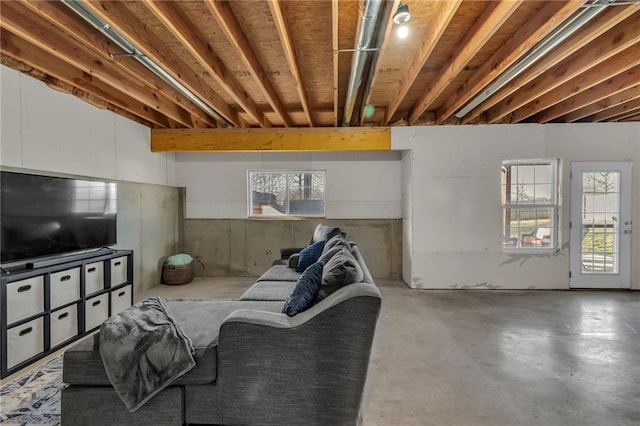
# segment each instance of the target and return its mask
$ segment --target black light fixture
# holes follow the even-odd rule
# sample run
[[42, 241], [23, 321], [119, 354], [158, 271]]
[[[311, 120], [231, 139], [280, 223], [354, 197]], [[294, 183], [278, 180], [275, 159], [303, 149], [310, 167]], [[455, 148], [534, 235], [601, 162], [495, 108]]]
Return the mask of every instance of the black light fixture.
[[411, 16], [409, 12], [409, 8], [408, 5], [404, 4], [400, 4], [396, 12], [393, 17], [393, 22], [396, 24], [402, 24], [408, 22]]

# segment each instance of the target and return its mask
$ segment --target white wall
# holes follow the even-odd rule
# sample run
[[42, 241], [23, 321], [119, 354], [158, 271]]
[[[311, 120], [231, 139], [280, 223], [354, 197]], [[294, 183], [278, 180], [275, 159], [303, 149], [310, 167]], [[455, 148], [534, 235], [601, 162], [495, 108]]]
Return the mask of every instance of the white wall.
[[[392, 129], [392, 149], [411, 150], [411, 157], [404, 156], [403, 164], [410, 160], [410, 177], [402, 180], [410, 182], [410, 187], [402, 190], [411, 194], [411, 205], [403, 217], [411, 223], [411, 230], [405, 229], [404, 247], [410, 251], [404, 254], [410, 267], [405, 269], [404, 280], [414, 288], [458, 288], [565, 289], [569, 287], [569, 260], [568, 231], [570, 210], [569, 173], [571, 161], [630, 161], [634, 162], [633, 215], [634, 223], [640, 223], [640, 202], [638, 176], [640, 164], [640, 125], [636, 123], [621, 124], [581, 124], [409, 127]], [[508, 255], [501, 252], [500, 166], [502, 159], [562, 158], [562, 206], [560, 212], [561, 233], [564, 237], [562, 249], [555, 255]], [[632, 288], [640, 289], [640, 239], [636, 231], [632, 244]]]
[[73, 96], [53, 90], [40, 81], [25, 75], [5, 66], [0, 66], [1, 104], [0, 165], [11, 167], [100, 178], [166, 185], [174, 185], [174, 155], [150, 152], [150, 129], [107, 110], [101, 110]]
[[87, 177], [119, 181], [118, 190], [118, 248], [134, 249], [134, 292], [138, 292], [158, 284], [161, 260], [179, 248], [182, 215], [179, 189], [171, 186], [175, 183], [174, 154], [154, 153], [150, 152], [150, 129], [107, 110], [102, 110], [71, 95], [52, 90], [40, 81], [4, 66], [0, 66], [0, 165], [5, 169]]
[[315, 153], [218, 153], [176, 154], [176, 185], [187, 187], [186, 218], [247, 218], [247, 171], [252, 169], [299, 170], [326, 170], [326, 217], [339, 219], [358, 218], [362, 219], [401, 218], [401, 164], [399, 152], [319, 152]]

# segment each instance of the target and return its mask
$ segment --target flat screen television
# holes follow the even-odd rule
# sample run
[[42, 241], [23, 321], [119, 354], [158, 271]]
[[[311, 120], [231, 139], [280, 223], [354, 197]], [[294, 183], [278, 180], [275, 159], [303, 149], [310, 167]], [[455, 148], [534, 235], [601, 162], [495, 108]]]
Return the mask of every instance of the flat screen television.
[[0, 251], [2, 264], [17, 262], [29, 259], [71, 253], [77, 253], [116, 244], [117, 190], [117, 183], [84, 180], [2, 171], [0, 177], [1, 242]]

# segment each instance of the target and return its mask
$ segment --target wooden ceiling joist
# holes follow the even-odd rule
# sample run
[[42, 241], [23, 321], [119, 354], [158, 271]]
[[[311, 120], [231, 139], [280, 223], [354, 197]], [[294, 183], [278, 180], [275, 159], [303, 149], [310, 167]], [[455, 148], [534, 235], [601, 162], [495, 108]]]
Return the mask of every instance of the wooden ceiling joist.
[[2, 29], [0, 35], [0, 40], [2, 53], [11, 57], [57, 79], [116, 106], [126, 111], [160, 127], [167, 128], [174, 127], [164, 115], [147, 107], [142, 103], [121, 92], [115, 91], [113, 87], [107, 85], [100, 80], [93, 78], [88, 74], [32, 44]]
[[613, 118], [613, 121], [638, 121], [640, 114], [640, 107], [639, 103], [634, 103], [634, 105], [627, 105], [627, 111]]
[[269, 0], [268, 4], [275, 23], [290, 71], [295, 82], [297, 93], [302, 107], [305, 113], [310, 128], [314, 126], [311, 109], [309, 105], [308, 95], [304, 86], [296, 52], [292, 42], [291, 33], [285, 17], [282, 10], [282, 5], [280, 0]]
[[574, 111], [561, 117], [561, 121], [567, 123], [574, 122], [586, 117], [599, 113], [608, 109], [613, 108], [626, 103], [640, 98], [640, 85], [636, 85], [630, 88], [613, 95], [592, 103]]
[[[124, 53], [121, 48], [109, 40], [88, 24], [67, 13], [67, 7], [61, 3], [40, 1], [35, 2], [22, 0], [21, 4], [28, 8], [38, 16], [55, 26], [62, 32], [68, 34], [101, 57], [108, 58], [112, 54], [116, 55]], [[190, 113], [194, 118], [194, 123], [202, 123], [201, 127], [209, 127], [215, 124], [214, 120], [190, 102], [165, 85], [163, 81], [155, 75], [151, 76], [146, 68], [136, 61], [128, 58], [122, 58], [112, 62], [120, 66], [122, 70], [142, 84], [153, 84], [157, 93], [163, 96], [168, 100], [175, 103]]]
[[[2, 64], [44, 82], [51, 87], [154, 128], [200, 129], [233, 126], [243, 128], [335, 128], [340, 125], [352, 66], [352, 52], [363, 10], [361, 1], [298, 2], [282, 0], [190, 0], [186, 1], [76, 0], [79, 5], [102, 22], [92, 24], [84, 12], [63, 1], [14, 0], [1, 2]], [[639, 118], [634, 106], [640, 91], [640, 75], [637, 71], [640, 46], [640, 7], [634, 2], [599, 2], [595, 10], [593, 0], [429, 0], [411, 4], [410, 36], [403, 40], [396, 36], [391, 17], [403, 0], [385, 0], [381, 7], [384, 22], [376, 22], [375, 39], [380, 48], [364, 64], [364, 77], [353, 125], [443, 125], [543, 122], [627, 121]], [[522, 63], [546, 38], [570, 24], [583, 12], [594, 14], [559, 43], [516, 73], [511, 67]], [[125, 47], [112, 36], [114, 31], [134, 46]]]
[[539, 123], [545, 123], [577, 110], [590, 104], [595, 100], [598, 101], [625, 91], [636, 86], [637, 78], [640, 71], [640, 67], [637, 66], [608, 79], [556, 104], [549, 108], [540, 112], [534, 116], [534, 120]]
[[578, 1], [560, 2], [550, 2], [547, 6], [542, 8], [523, 26], [486, 62], [456, 91], [456, 95], [452, 97], [439, 108], [436, 114], [437, 124], [443, 123], [450, 117], [472, 99], [484, 88], [496, 78], [514, 64], [542, 39], [549, 34], [584, 4], [583, 0]]
[[236, 126], [240, 126], [236, 112], [229, 107], [223, 99], [204, 83], [198, 74], [182, 61], [169, 54], [164, 47], [164, 42], [151, 32], [145, 29], [144, 25], [130, 12], [124, 4], [114, 1], [82, 1], [83, 6], [106, 22], [153, 61], [158, 64], [162, 64], [165, 70], [231, 124]]
[[0, 25], [16, 35], [28, 41], [60, 59], [101, 80], [106, 83], [117, 91], [124, 86], [131, 97], [163, 113], [168, 117], [185, 126], [190, 127], [194, 126], [193, 117], [187, 111], [167, 100], [154, 94], [155, 90], [153, 87], [139, 83], [120, 70], [118, 66], [109, 60], [99, 61], [94, 60], [90, 49], [62, 33], [53, 25], [32, 14], [26, 13], [23, 7], [14, 2], [2, 2], [2, 21]]
[[460, 49], [451, 57], [448, 63], [438, 74], [430, 85], [428, 90], [420, 97], [411, 110], [407, 121], [412, 124], [431, 106], [434, 101], [486, 43], [513, 13], [519, 6], [522, 0], [502, 0], [487, 3], [485, 10], [464, 38], [460, 45]]
[[283, 104], [272, 83], [269, 79], [236, 17], [227, 1], [204, 0], [204, 2], [210, 12], [215, 18], [229, 40], [250, 71], [256, 82], [280, 120], [283, 122], [285, 127], [292, 127], [293, 125], [291, 120], [285, 109]]
[[598, 68], [597, 65], [606, 61], [610, 58], [640, 41], [640, 26], [634, 16], [632, 16], [593, 42], [574, 53], [565, 60], [556, 65], [543, 75], [523, 87], [515, 94], [509, 97], [488, 111], [487, 116], [489, 123], [493, 123], [501, 119], [510, 113], [530, 104], [534, 100], [538, 100], [545, 94], [560, 86], [586, 71], [590, 69]]
[[199, 152], [272, 151], [386, 151], [391, 149], [391, 133], [389, 128], [294, 128], [281, 130], [269, 129], [203, 129], [190, 130], [186, 129], [151, 131], [151, 151], [156, 152]]
[[384, 121], [385, 126], [391, 121], [402, 101], [405, 97], [429, 58], [446, 29], [453, 18], [460, 5], [463, 0], [452, 0], [450, 1], [441, 1], [435, 3], [434, 19], [428, 27], [426, 33], [421, 35], [422, 42], [419, 49], [416, 53], [412, 60], [408, 70], [403, 77], [396, 93], [388, 105]]
[[[567, 101], [580, 93], [609, 79], [603, 87], [604, 95], [616, 93], [629, 87], [637, 82], [637, 66], [640, 62], [640, 55], [629, 54], [636, 49], [633, 45], [626, 51], [621, 52], [598, 66], [585, 72], [553, 90], [544, 94], [531, 103], [527, 104], [513, 112], [510, 116], [511, 122], [521, 121], [561, 102]], [[619, 75], [625, 77], [616, 80], [611, 77]]]
[[555, 48], [536, 63], [526, 70], [515, 79], [508, 83], [481, 105], [475, 108], [461, 119], [461, 124], [467, 124], [472, 122], [483, 112], [489, 109], [517, 91], [568, 57], [574, 52], [588, 45], [635, 13], [639, 11], [636, 5], [621, 7], [611, 7], [595, 17], [586, 28], [581, 29], [574, 38], [570, 38]]
[[203, 38], [194, 29], [177, 4], [169, 1], [158, 1], [144, 0], [145, 4], [163, 24], [184, 46], [190, 53], [216, 80], [233, 98], [250, 117], [263, 127], [271, 127], [271, 123], [259, 112], [255, 103], [232, 75], [219, 57], [214, 52]]

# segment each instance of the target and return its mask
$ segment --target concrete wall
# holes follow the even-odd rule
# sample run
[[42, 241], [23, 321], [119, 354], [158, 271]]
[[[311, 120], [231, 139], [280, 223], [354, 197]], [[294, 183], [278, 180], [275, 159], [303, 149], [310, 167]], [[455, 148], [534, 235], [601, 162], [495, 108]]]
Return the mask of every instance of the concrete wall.
[[[414, 288], [460, 288], [569, 289], [569, 225], [570, 207], [569, 174], [571, 161], [630, 161], [634, 163], [633, 221], [640, 224], [640, 213], [638, 167], [640, 163], [640, 125], [636, 123], [617, 124], [579, 124], [410, 127], [392, 129], [393, 149], [411, 150], [411, 155], [403, 155], [403, 193], [410, 194], [407, 210], [402, 216], [405, 223], [405, 261], [404, 280]], [[560, 217], [561, 251], [552, 255], [509, 255], [501, 252], [502, 234], [500, 188], [500, 168], [502, 159], [532, 159], [537, 158], [561, 158], [562, 203]], [[632, 243], [632, 288], [640, 289], [640, 239], [636, 231]]]
[[[186, 188], [185, 251], [199, 258], [203, 263], [195, 269], [197, 275], [261, 275], [279, 255], [280, 248], [307, 245], [315, 225], [319, 222], [335, 224], [348, 232], [348, 236], [359, 244], [373, 276], [377, 278], [400, 277], [402, 265], [401, 153], [397, 152], [321, 152], [317, 153], [205, 153], [176, 155], [176, 183]], [[284, 170], [326, 170], [326, 219], [292, 220], [265, 220], [247, 219], [247, 171], [253, 169]]]
[[308, 244], [316, 224], [320, 222], [337, 226], [347, 233], [347, 238], [357, 242], [373, 277], [378, 278], [400, 278], [402, 267], [402, 223], [400, 219], [365, 219], [299, 220], [187, 219], [185, 223], [184, 251], [191, 254], [199, 260], [195, 270], [196, 275], [207, 276], [252, 275], [259, 276], [271, 266], [272, 262], [280, 257], [280, 248], [289, 247], [302, 247]]
[[141, 291], [159, 283], [158, 266], [159, 260], [179, 250], [182, 213], [181, 190], [174, 187], [175, 179], [174, 155], [150, 153], [150, 129], [106, 110], [101, 110], [72, 96], [52, 90], [41, 82], [4, 66], [0, 66], [0, 115], [1, 119], [0, 164], [3, 169], [53, 175], [76, 176], [118, 181], [118, 248], [134, 249], [134, 291]]

